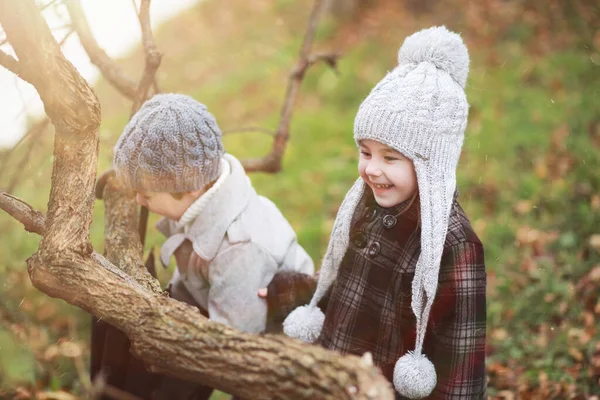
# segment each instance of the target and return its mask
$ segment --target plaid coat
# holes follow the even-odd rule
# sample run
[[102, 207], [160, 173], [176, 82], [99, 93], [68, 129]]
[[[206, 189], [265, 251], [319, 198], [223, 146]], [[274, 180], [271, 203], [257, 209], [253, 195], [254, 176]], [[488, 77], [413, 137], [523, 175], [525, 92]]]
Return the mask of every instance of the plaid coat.
[[[391, 209], [380, 208], [374, 200], [371, 192], [367, 191], [361, 200], [353, 217], [349, 246], [340, 265], [337, 278], [329, 293], [323, 329], [317, 343], [332, 350], [359, 355], [369, 352], [386, 377], [391, 381], [395, 364], [401, 356], [414, 349], [416, 333], [416, 319], [411, 308], [411, 292], [416, 263], [420, 253], [419, 202], [408, 207], [407, 201]], [[486, 277], [483, 248], [455, 196], [440, 268], [438, 288], [430, 316], [423, 351], [436, 367], [438, 384], [428, 399], [486, 399], [485, 350], [486, 320]]]

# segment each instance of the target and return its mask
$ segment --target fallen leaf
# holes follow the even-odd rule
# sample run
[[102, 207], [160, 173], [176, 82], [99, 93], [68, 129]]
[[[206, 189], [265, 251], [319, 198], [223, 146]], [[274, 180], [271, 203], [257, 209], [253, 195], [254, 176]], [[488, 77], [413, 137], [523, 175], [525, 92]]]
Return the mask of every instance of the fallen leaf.
[[582, 352], [579, 349], [575, 348], [569, 348], [568, 353], [577, 361], [582, 361], [584, 357]]

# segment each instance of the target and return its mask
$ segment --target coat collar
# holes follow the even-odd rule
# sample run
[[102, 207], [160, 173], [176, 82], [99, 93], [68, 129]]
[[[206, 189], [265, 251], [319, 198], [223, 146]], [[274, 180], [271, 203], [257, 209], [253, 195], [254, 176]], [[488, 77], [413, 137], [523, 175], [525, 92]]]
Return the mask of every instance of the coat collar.
[[229, 226], [241, 213], [247, 206], [252, 196], [256, 194], [240, 162], [233, 155], [225, 154], [223, 158], [229, 164], [230, 173], [215, 190], [208, 196], [202, 196], [196, 202], [203, 201], [201, 209], [195, 219], [185, 226], [181, 224], [171, 223], [174, 228], [171, 232], [172, 236], [166, 241], [161, 250], [161, 260], [166, 266], [171, 256], [184, 240], [190, 240], [193, 244], [194, 251], [204, 260], [211, 260], [215, 257]]

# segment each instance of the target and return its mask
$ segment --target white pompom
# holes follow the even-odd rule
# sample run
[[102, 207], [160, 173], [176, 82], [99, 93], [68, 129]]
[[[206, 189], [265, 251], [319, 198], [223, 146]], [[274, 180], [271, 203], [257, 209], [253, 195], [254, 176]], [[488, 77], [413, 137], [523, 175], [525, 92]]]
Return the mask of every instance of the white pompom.
[[305, 306], [300, 306], [290, 313], [283, 323], [283, 330], [286, 335], [310, 343], [314, 342], [320, 335], [324, 322], [325, 316], [321, 310], [317, 307], [307, 305]]
[[468, 51], [460, 35], [450, 31], [443, 26], [425, 29], [417, 32], [407, 37], [404, 42], [399, 51], [398, 58], [399, 65], [410, 63], [430, 62], [438, 68], [447, 72], [461, 87], [465, 87], [469, 69], [469, 58]]
[[434, 365], [423, 355], [416, 355], [412, 352], [409, 352], [398, 360], [395, 366], [393, 380], [394, 385], [397, 392], [406, 397], [412, 399], [418, 399], [427, 397], [433, 390], [438, 382]]

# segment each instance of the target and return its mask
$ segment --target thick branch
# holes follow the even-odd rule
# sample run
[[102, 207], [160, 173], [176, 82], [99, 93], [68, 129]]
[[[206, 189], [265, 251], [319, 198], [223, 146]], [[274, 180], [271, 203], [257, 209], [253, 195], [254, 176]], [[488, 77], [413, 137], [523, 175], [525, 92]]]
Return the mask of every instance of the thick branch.
[[121, 93], [132, 100], [135, 99], [137, 90], [135, 82], [115, 63], [97, 43], [91, 31], [79, 0], [70, 0], [65, 3], [72, 22], [73, 26], [79, 37], [82, 45], [90, 58], [91, 62], [99, 68], [105, 78]]
[[105, 245], [106, 257], [120, 269], [135, 279], [138, 283], [152, 292], [160, 294], [162, 290], [158, 281], [153, 278], [143, 263], [143, 247], [138, 234], [138, 208], [135, 200], [135, 192], [121, 185], [112, 170], [100, 178], [99, 182], [101, 189], [97, 188], [96, 192], [101, 190], [105, 205]]
[[[91, 258], [82, 258], [76, 254], [56, 254], [42, 261], [38, 253], [27, 261], [33, 283], [49, 295], [60, 298], [89, 312], [125, 331], [132, 342], [134, 354], [152, 365], [153, 370], [215, 387], [245, 398], [313, 399], [318, 398], [362, 399], [393, 399], [390, 384], [370, 362], [353, 356], [344, 356], [281, 336], [269, 335], [259, 336], [240, 333], [224, 325], [208, 321], [195, 308], [160, 295], [152, 294], [117, 272], [111, 263], [98, 253], [93, 253]], [[36, 212], [19, 200], [4, 194], [0, 198], [0, 205], [4, 210], [4, 197], [20, 206], [25, 205], [31, 214]], [[42, 231], [44, 223], [41, 214], [33, 224], [37, 230]], [[114, 180], [108, 178], [107, 185]], [[110, 300], [105, 300], [110, 292]]]
[[52, 182], [45, 233], [37, 253], [28, 259], [28, 271], [33, 285], [50, 296], [60, 298], [106, 321], [127, 334], [131, 341], [134, 354], [160, 372], [203, 383], [245, 398], [312, 399], [316, 398], [393, 399], [389, 383], [373, 365], [352, 356], [343, 357], [331, 352], [283, 337], [243, 334], [223, 325], [206, 320], [196, 308], [149, 291], [92, 250], [88, 239], [97, 158], [99, 111], [95, 94], [62, 55], [32, 0], [1, 0], [0, 19], [19, 59], [32, 75], [34, 83], [56, 128]]
[[66, 60], [39, 11], [31, 0], [1, 0], [0, 21], [15, 52], [23, 68], [31, 78], [30, 82], [35, 86], [44, 104], [45, 110], [55, 126], [56, 130], [54, 149], [55, 160], [52, 175], [52, 184], [47, 216], [46, 232], [40, 245], [40, 251], [48, 250], [61, 252], [68, 248], [83, 254], [90, 254], [92, 250], [89, 240], [89, 228], [92, 219], [93, 195], [98, 146], [98, 129], [100, 122], [100, 107], [95, 93], [70, 62]]
[[316, 0], [313, 7], [297, 63], [290, 75], [283, 105], [281, 110], [279, 123], [271, 152], [262, 158], [242, 160], [242, 163], [247, 172], [260, 171], [274, 173], [281, 170], [282, 159], [289, 136], [290, 124], [296, 97], [306, 72], [310, 66], [314, 65], [317, 61], [324, 61], [334, 69], [339, 55], [334, 54], [309, 57], [316, 30], [319, 15], [323, 4], [323, 0]]
[[[97, 265], [108, 260], [82, 258], [76, 254], [56, 255], [42, 259], [38, 253], [27, 261], [34, 284], [49, 295], [61, 298], [97, 316], [124, 331], [132, 342], [133, 353], [151, 365], [153, 370], [186, 379], [203, 383], [245, 398], [313, 399], [318, 398], [376, 399], [393, 399], [390, 385], [375, 367], [353, 356], [343, 356], [281, 336], [258, 336], [238, 332], [224, 325], [208, 321], [195, 308], [160, 295], [150, 294], [138, 285], [127, 284]], [[106, 293], [110, 293], [110, 301], [106, 300]]]
[[[214, 386], [242, 397], [251, 398], [309, 399], [320, 398], [371, 399], [393, 399], [389, 383], [371, 363], [352, 356], [344, 356], [280, 336], [243, 334], [223, 325], [208, 321], [195, 308], [160, 295], [152, 294], [120, 272], [107, 260], [96, 252], [89, 258], [82, 258], [76, 254], [55, 254], [42, 262], [39, 252], [27, 261], [33, 284], [48, 294], [60, 298], [89, 312], [125, 331], [132, 341], [134, 354], [152, 365], [152, 370]], [[14, 203], [19, 207], [27, 207], [28, 219], [37, 213], [24, 203], [3, 193], [0, 197], [0, 207], [6, 210], [5, 203]], [[31, 224], [40, 234], [43, 230], [44, 216], [38, 215]]]

